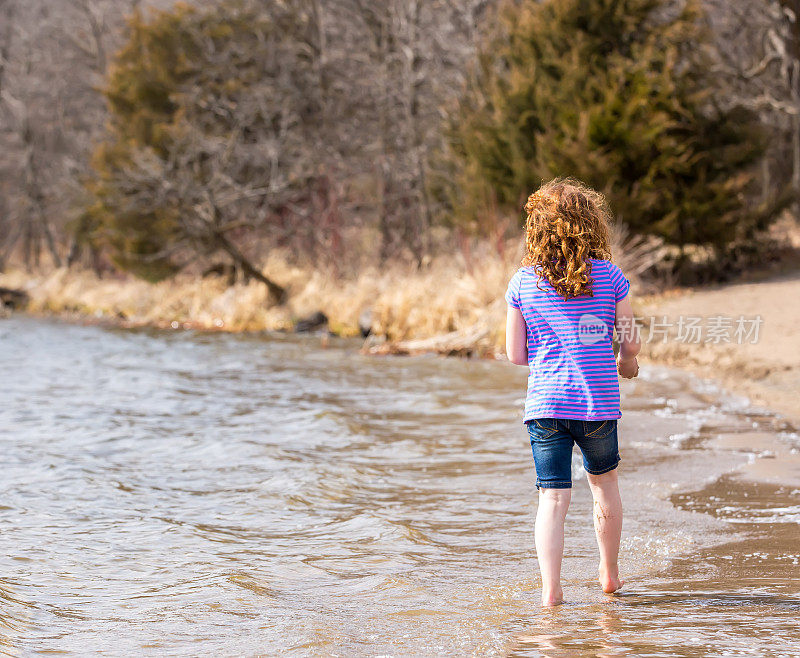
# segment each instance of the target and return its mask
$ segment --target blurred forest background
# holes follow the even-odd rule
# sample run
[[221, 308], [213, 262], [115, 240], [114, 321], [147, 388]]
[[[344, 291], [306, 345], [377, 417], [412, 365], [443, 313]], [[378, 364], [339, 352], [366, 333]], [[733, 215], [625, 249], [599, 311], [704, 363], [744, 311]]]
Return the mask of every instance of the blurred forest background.
[[456, 259], [467, 272], [498, 258], [498, 282], [518, 263], [524, 200], [544, 179], [570, 174], [607, 193], [617, 217], [617, 249], [629, 274], [666, 284], [720, 281], [784, 254], [794, 222], [800, 199], [800, 0], [300, 0], [226, 0], [177, 3], [165, 0], [0, 0], [0, 270], [92, 272], [97, 281], [135, 277], [153, 283], [179, 276], [215, 276], [226, 285], [253, 281], [266, 290], [268, 303], [285, 302], [292, 279], [267, 265], [278, 253], [285, 267], [320, 273], [324, 281], [345, 281], [393, 267], [424, 274], [439, 260]]

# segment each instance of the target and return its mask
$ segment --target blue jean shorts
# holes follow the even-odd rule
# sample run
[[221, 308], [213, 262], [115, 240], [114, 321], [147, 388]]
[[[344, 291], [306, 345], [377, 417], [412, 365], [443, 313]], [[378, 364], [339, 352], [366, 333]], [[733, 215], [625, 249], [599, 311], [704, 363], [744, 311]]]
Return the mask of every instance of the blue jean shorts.
[[612, 470], [617, 467], [620, 460], [618, 449], [617, 420], [584, 420], [540, 418], [526, 421], [531, 443], [537, 477], [536, 488], [572, 488], [571, 461], [573, 444], [577, 444], [583, 454], [583, 466], [587, 473], [598, 475]]

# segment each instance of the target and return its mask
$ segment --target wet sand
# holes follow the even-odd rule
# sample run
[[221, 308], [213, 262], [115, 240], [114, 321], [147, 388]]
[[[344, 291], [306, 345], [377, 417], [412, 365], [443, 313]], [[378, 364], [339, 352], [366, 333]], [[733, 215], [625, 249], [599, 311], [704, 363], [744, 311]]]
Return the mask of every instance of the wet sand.
[[[642, 655], [698, 656], [713, 655], [783, 656], [800, 655], [800, 473], [798, 466], [800, 443], [794, 425], [783, 417], [741, 405], [742, 399], [717, 390], [721, 397], [714, 401], [715, 383], [709, 380], [706, 384], [710, 414], [705, 413], [703, 395], [685, 395], [676, 390], [667, 409], [675, 409], [676, 416], [697, 421], [684, 430], [654, 444], [629, 439], [644, 428], [633, 425], [629, 419], [645, 407], [634, 394], [635, 384], [627, 383], [628, 422], [623, 415], [622, 434], [628, 438], [625, 455], [636, 463], [636, 478], [630, 478], [621, 463], [620, 483], [626, 514], [620, 560], [625, 586], [612, 597], [587, 596], [585, 584], [567, 584], [568, 604], [552, 610], [543, 610], [526, 621], [505, 655], [546, 657]], [[643, 520], [672, 535], [671, 551], [664, 551], [662, 565], [652, 562], [653, 570], [637, 571], [637, 554], [653, 549], [631, 540]], [[672, 505], [673, 512], [663, 510], [650, 516], [645, 510], [655, 506], [653, 496]], [[653, 414], [662, 420], [671, 416], [656, 398], [653, 402]], [[652, 491], [642, 492], [643, 481], [651, 484]], [[670, 643], [669, 653], [664, 653], [666, 637]]]
[[[669, 363], [704, 377], [712, 377], [728, 390], [744, 396], [768, 418], [771, 410], [779, 412], [766, 427], [755, 427], [732, 433], [702, 432], [688, 440], [697, 448], [741, 457], [741, 462], [724, 475], [703, 486], [673, 494], [670, 499], [677, 509], [703, 514], [727, 524], [731, 538], [725, 542], [675, 559], [662, 576], [682, 595], [696, 601], [703, 614], [727, 615], [732, 629], [738, 624], [748, 630], [731, 643], [730, 651], [766, 655], [797, 655], [798, 648], [782, 644], [800, 635], [797, 619], [800, 608], [800, 439], [800, 304], [800, 277], [796, 274], [766, 281], [717, 287], [647, 300], [640, 306], [645, 312], [676, 318], [680, 316], [762, 316], [763, 322], [758, 343], [732, 344], [699, 344], [655, 343], [645, 346], [644, 362]], [[753, 637], [761, 640], [756, 651], [752, 645]], [[770, 619], [770, 623], [758, 624], [759, 616]], [[714, 593], [704, 595], [703, 588]]]

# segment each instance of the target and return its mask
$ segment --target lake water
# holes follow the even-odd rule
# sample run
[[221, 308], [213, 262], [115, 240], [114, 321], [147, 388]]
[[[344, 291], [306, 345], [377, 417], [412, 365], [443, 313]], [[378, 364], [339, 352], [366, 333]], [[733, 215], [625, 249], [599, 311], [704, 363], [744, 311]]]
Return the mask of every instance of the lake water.
[[277, 334], [253, 335], [113, 329], [14, 316], [0, 321], [0, 438], [4, 463], [0, 507], [0, 648], [5, 654], [411, 656], [593, 656], [800, 655], [800, 483], [756, 484], [743, 479], [732, 469], [766, 455], [717, 447], [720, 436], [768, 435], [795, 449], [798, 437], [787, 423], [682, 372], [643, 366], [639, 380], [623, 382], [620, 479], [625, 510], [621, 567], [626, 584], [619, 596], [604, 596], [596, 582], [597, 552], [592, 525], [590, 493], [576, 452], [563, 575], [567, 605], [542, 611], [533, 536], [536, 502], [535, 475], [528, 438], [521, 420], [526, 370], [503, 362], [432, 357], [376, 357], [359, 354], [359, 342]]

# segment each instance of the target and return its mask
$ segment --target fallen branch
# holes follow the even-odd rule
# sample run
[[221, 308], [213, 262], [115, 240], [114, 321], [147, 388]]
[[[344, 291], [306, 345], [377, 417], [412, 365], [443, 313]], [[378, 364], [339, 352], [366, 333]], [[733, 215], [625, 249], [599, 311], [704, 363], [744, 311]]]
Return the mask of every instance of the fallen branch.
[[401, 341], [387, 341], [376, 343], [374, 337], [368, 337], [361, 350], [362, 353], [377, 355], [385, 354], [406, 355], [412, 355], [428, 353], [434, 353], [452, 356], [471, 356], [475, 354], [484, 355], [490, 347], [483, 341], [491, 334], [485, 322], [479, 322], [465, 331], [456, 331], [434, 337]]

